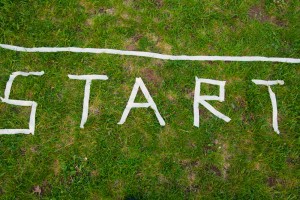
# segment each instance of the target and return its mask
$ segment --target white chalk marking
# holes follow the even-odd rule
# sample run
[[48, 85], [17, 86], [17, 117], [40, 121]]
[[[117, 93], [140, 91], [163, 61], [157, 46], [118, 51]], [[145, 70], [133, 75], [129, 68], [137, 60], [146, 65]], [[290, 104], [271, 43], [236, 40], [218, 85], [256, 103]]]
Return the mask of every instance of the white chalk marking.
[[273, 85], [284, 85], [284, 81], [282, 80], [269, 81], [261, 80], [256, 80], [254, 79], [251, 81], [258, 85], [264, 85], [268, 87], [268, 89], [271, 101], [273, 113], [272, 115], [273, 127], [274, 131], [278, 134], [280, 134], [280, 132], [278, 126], [278, 122], [277, 115], [278, 117], [277, 103], [276, 96], [274, 92], [272, 90], [270, 86]]
[[84, 95], [83, 106], [82, 118], [81, 121], [80, 128], [84, 128], [84, 124], [86, 123], [88, 115], [89, 101], [90, 93], [90, 89], [92, 80], [106, 80], [109, 78], [105, 75], [70, 75], [69, 73], [68, 77], [71, 79], [82, 80], [86, 80]]
[[[157, 118], [161, 126], [165, 126], [165, 122], [159, 112], [156, 105], [146, 87], [144, 83], [141, 78], [136, 78], [136, 81], [134, 85], [129, 99], [125, 109], [122, 115], [120, 122], [117, 123], [119, 124], [123, 124], [126, 120], [129, 113], [132, 108], [146, 108], [151, 107], [154, 111]], [[135, 103], [134, 101], [138, 92], [138, 89], [141, 88], [141, 90], [145, 97], [147, 101], [147, 103]]]
[[136, 51], [130, 51], [113, 49], [91, 48], [67, 47], [39, 47], [27, 48], [23, 47], [4, 44], [0, 44], [0, 47], [11, 50], [15, 51], [28, 52], [69, 52], [84, 53], [107, 54], [125, 55], [132, 56], [136, 56], [154, 58], [168, 60], [179, 60], [202, 61], [228, 61], [251, 62], [271, 62], [294, 63], [300, 63], [300, 58], [287, 58], [273, 57], [251, 56], [198, 56], [176, 55], [169, 55], [150, 52]]
[[[229, 122], [231, 119], [218, 111], [214, 108], [208, 103], [207, 104], [206, 100], [217, 100], [221, 102], [223, 102], [225, 98], [225, 85], [226, 81], [221, 81], [209, 79], [200, 79], [197, 77], [196, 76], [196, 81], [194, 97], [194, 104], [193, 109], [194, 107], [194, 126], [199, 127], [199, 103], [201, 104], [216, 116], [221, 119], [222, 119], [227, 122]], [[219, 96], [214, 96], [200, 95], [201, 89], [201, 83], [205, 83], [209, 84], [218, 85], [220, 88], [219, 92]]]
[[9, 99], [10, 94], [11, 90], [12, 84], [15, 78], [20, 75], [23, 76], [35, 75], [36, 76], [42, 76], [44, 73], [44, 71], [40, 71], [42, 72], [13, 72], [12, 75], [11, 74], [8, 82], [7, 82], [4, 94], [4, 98], [0, 97], [1, 101], [8, 104], [22, 106], [31, 106], [31, 111], [29, 123], [29, 129], [0, 129], [0, 134], [20, 134], [18, 133], [26, 134], [30, 134], [34, 135], [35, 127], [35, 117], [37, 105], [37, 103], [33, 101], [29, 101], [17, 100]]

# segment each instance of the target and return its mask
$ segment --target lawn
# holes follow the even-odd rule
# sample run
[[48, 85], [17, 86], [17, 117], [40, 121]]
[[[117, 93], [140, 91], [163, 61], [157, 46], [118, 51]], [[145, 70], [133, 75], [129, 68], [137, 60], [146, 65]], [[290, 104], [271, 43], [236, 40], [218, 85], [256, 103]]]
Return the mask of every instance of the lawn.
[[[38, 102], [34, 135], [0, 135], [0, 199], [214, 199], [300, 199], [300, 139], [299, 135], [300, 105], [300, 64], [272, 62], [177, 61], [117, 55], [63, 52], [51, 53], [38, 53], [18, 52], [0, 48], [0, 96], [3, 97], [5, 88], [10, 75], [17, 71], [30, 72], [45, 71], [43, 76], [16, 77], [12, 87], [11, 98]], [[66, 47], [105, 48], [136, 51], [143, 51], [174, 55], [258, 56], [300, 58], [300, 0], [227, 0], [181, 0], [124, 0], [99, 1], [85, 0], [0, 0], [0, 43], [28, 47]], [[228, 123], [216, 117], [200, 104], [200, 127], [193, 126], [194, 117], [193, 112], [195, 77], [225, 81], [225, 102], [207, 101], [216, 109], [232, 119]], [[133, 108], [124, 124], [118, 125], [137, 77], [142, 78], [166, 124], [161, 126], [151, 108]], [[0, 102], [0, 129], [28, 128], [30, 108], [10, 105]], [[84, 129], [80, 128], [85, 81], [68, 79], [68, 74], [81, 75], [95, 74], [108, 76], [108, 81], [94, 80], [91, 86], [89, 113]], [[272, 80], [284, 80], [285, 84], [271, 87], [277, 98], [279, 135], [273, 130], [271, 102], [267, 87], [254, 84], [251, 79]], [[208, 95], [217, 95], [220, 90], [217, 86], [202, 84], [201, 93]], [[136, 102], [146, 102], [144, 95], [139, 91]]]

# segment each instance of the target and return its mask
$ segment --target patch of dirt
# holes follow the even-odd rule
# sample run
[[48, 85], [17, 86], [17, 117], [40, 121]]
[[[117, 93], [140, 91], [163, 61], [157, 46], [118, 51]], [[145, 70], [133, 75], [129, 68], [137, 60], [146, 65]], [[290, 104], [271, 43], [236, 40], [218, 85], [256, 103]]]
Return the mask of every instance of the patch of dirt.
[[114, 199], [123, 199], [125, 195], [124, 194], [124, 184], [122, 180], [115, 180], [115, 181], [111, 183], [110, 190], [112, 193], [114, 197]]
[[21, 148], [20, 150], [20, 154], [23, 156], [27, 155], [26, 154], [26, 149], [25, 148]]
[[235, 96], [235, 100], [237, 104], [237, 108], [235, 109], [239, 109], [237, 110], [244, 108], [248, 107], [247, 106], [247, 103], [245, 99], [241, 96], [237, 96], [236, 98]]
[[188, 99], [194, 99], [194, 90], [193, 90], [189, 88], [185, 88], [184, 91], [185, 95], [186, 93], [185, 97]]
[[[129, 85], [131, 86], [124, 84], [123, 83], [122, 88], [121, 90], [125, 93], [130, 94], [130, 93], [132, 90], [133, 85]], [[117, 91], [113, 93], [116, 95], [119, 94], [119, 91]]]
[[109, 14], [110, 15], [114, 15], [115, 13], [115, 9], [113, 8], [103, 9], [105, 8], [100, 8], [99, 11], [102, 10], [101, 14], [102, 13]]
[[210, 111], [209, 111], [205, 108], [202, 107], [204, 106], [199, 106], [199, 116], [200, 120], [199, 118], [200, 123], [199, 121], [200, 124], [201, 122], [201, 118], [204, 119], [211, 117], [210, 116]]
[[51, 186], [46, 180], [44, 181], [43, 182], [41, 186], [39, 185], [37, 185], [32, 188], [32, 192], [37, 195], [40, 196], [44, 195], [45, 194], [50, 192], [51, 190]]
[[196, 178], [196, 174], [192, 172], [188, 174], [188, 180], [190, 185], [191, 185], [195, 182]]
[[155, 43], [157, 43], [158, 42], [160, 38], [156, 35], [153, 33], [147, 33], [146, 36], [149, 40]]
[[158, 66], [159, 67], [163, 66], [164, 62], [160, 59], [153, 59], [155, 60], [151, 61], [151, 64], [154, 66]]
[[36, 146], [32, 146], [31, 148], [30, 146], [30, 149], [32, 153], [36, 153], [37, 151], [37, 147]]
[[192, 193], [194, 194], [199, 192], [200, 188], [200, 186], [195, 182], [196, 180], [196, 174], [194, 172], [190, 172], [187, 177], [188, 181], [188, 187], [186, 187], [184, 191], [189, 194]]
[[254, 166], [255, 170], [260, 170], [261, 168], [261, 166], [259, 162], [255, 163]]
[[79, 3], [79, 5], [83, 7], [87, 13], [91, 14], [95, 14], [95, 10], [94, 6], [91, 2], [84, 0], [80, 0]]
[[137, 178], [141, 178], [144, 177], [143, 171], [142, 173], [140, 170], [137, 170], [136, 175]]
[[150, 34], [146, 34], [146, 37], [154, 43], [155, 43], [155, 46], [162, 52], [160, 53], [171, 54], [172, 46], [163, 40], [164, 39], [152, 33], [148, 33]]
[[74, 136], [70, 136], [66, 138], [63, 138], [63, 143], [65, 144], [65, 148], [67, 146], [73, 145], [71, 144], [74, 144], [74, 140], [75, 140]]
[[185, 192], [189, 193], [192, 192], [197, 192], [199, 189], [199, 184], [198, 186], [196, 182], [197, 174], [198, 170], [199, 172], [200, 166], [200, 161], [197, 159], [184, 159], [179, 161], [180, 166], [186, 171], [187, 175], [186, 177], [187, 183], [188, 184], [185, 189]]
[[156, 17], [153, 19], [153, 22], [158, 23], [160, 22], [160, 19]]
[[94, 24], [94, 17], [101, 14], [114, 15], [115, 13], [115, 9], [113, 8], [102, 8], [104, 7], [97, 8], [94, 4], [94, 3], [84, 0], [80, 0], [79, 3], [79, 5], [83, 7], [85, 11], [89, 16], [90, 17], [86, 20], [85, 25], [89, 26], [93, 26]]
[[57, 176], [59, 175], [61, 168], [60, 169], [60, 164], [59, 160], [55, 160], [53, 164], [53, 167], [54, 175]]
[[129, 14], [125, 13], [122, 13], [121, 16], [122, 19], [127, 20], [130, 18]]
[[177, 99], [177, 95], [172, 92], [173, 91], [168, 91], [166, 96], [168, 100], [171, 100], [169, 101], [173, 102]]
[[94, 25], [94, 21], [93, 18], [88, 18], [85, 23], [85, 25], [89, 26], [93, 26]]
[[47, 180], [44, 180], [41, 187], [42, 193], [43, 194], [47, 194], [51, 192], [51, 186], [48, 182]]
[[100, 107], [101, 101], [100, 103], [100, 98], [96, 98], [90, 103], [89, 110], [90, 114], [95, 116], [100, 114]]
[[263, 23], [266, 22], [272, 23], [277, 25], [280, 26], [286, 26], [286, 23], [283, 21], [279, 20], [274, 16], [272, 16], [268, 15], [264, 9], [261, 5], [255, 5], [250, 8], [248, 12], [248, 16], [252, 19], [258, 20], [258, 21]]
[[[69, 127], [73, 127], [73, 128], [79, 124], [81, 123], [77, 121], [75, 121], [69, 114], [65, 119], [65, 123], [69, 125]], [[71, 130], [67, 129], [67, 126], [63, 125], [61, 126], [62, 130], [69, 131]]]
[[275, 177], [268, 177], [267, 182], [268, 186], [271, 187], [275, 186], [277, 183], [277, 181]]
[[[149, 33], [145, 35], [148, 39], [154, 43], [156, 48], [157, 48], [162, 52], [160, 53], [171, 54], [172, 50], [172, 46], [164, 41], [162, 38], [152, 33]], [[143, 37], [145, 37], [141, 34], [136, 34], [136, 35], [130, 38], [125, 42], [125, 46], [126, 50], [128, 50], [132, 51], [137, 50], [138, 45], [138, 41]], [[124, 16], [124, 18], [128, 17], [129, 16]]]
[[242, 116], [242, 121], [246, 124], [248, 124], [254, 121], [255, 119], [254, 114], [252, 113], [243, 113]]
[[286, 160], [287, 163], [291, 165], [297, 165], [295, 164], [300, 163], [300, 158], [296, 158], [288, 157]]
[[125, 50], [133, 51], [137, 49], [137, 46], [134, 44], [130, 44], [125, 47], [127, 49]]
[[200, 186], [198, 185], [191, 185], [191, 186], [187, 188], [184, 190], [186, 194], [187, 192], [188, 196], [191, 192], [192, 193], [194, 194], [199, 192], [200, 188]]
[[162, 174], [159, 174], [158, 177], [159, 182], [163, 184], [169, 183], [168, 179]]
[[156, 45], [156, 47], [158, 47], [162, 52], [163, 53], [167, 54], [171, 54], [172, 50], [172, 46], [169, 44], [163, 41], [159, 40]]
[[101, 113], [100, 112], [99, 108], [95, 107], [90, 107], [89, 109], [91, 114], [93, 115], [97, 115]]
[[152, 0], [156, 6], [156, 7], [161, 8], [164, 4], [163, 0]]
[[34, 186], [32, 190], [33, 192], [34, 193], [40, 196], [42, 192], [42, 191], [39, 185], [35, 186]]
[[168, 95], [167, 93], [167, 96], [168, 100], [172, 101], [176, 100], [175, 99], [173, 95], [169, 93]]
[[134, 42], [138, 42], [143, 36], [142, 34], [136, 34], [136, 35], [132, 37], [132, 41]]
[[210, 165], [212, 166], [208, 166], [206, 167], [207, 171], [209, 171], [220, 177], [222, 176], [222, 173], [220, 169], [216, 166], [214, 165]]
[[26, 97], [27, 95], [29, 99], [32, 99], [33, 95], [34, 95], [33, 92], [34, 91], [28, 91]]
[[106, 14], [113, 15], [115, 13], [115, 9], [113, 8], [103, 8], [105, 7], [96, 8], [96, 5], [95, 7], [94, 3], [84, 0], [80, 0], [79, 3], [79, 5], [83, 7], [87, 13], [94, 15], [99, 14]]
[[[60, 151], [65, 149], [69, 147], [74, 144], [74, 140], [75, 140], [74, 136], [70, 134], [68, 134], [69, 132], [65, 133], [61, 134], [61, 138], [60, 143], [59, 141], [56, 145], [56, 151]], [[74, 128], [70, 128], [70, 130], [69, 131], [71, 132], [74, 131]], [[80, 122], [76, 124], [76, 126], [79, 126]], [[65, 126], [63, 126], [66, 130], [67, 128], [66, 124]], [[74, 126], [75, 128], [75, 124]]]
[[154, 70], [149, 68], [146, 68], [142, 69], [142, 75], [144, 76], [141, 76], [147, 80], [147, 82], [149, 82], [155, 85], [155, 86], [159, 86], [161, 84], [162, 80], [162, 78], [158, 76]]
[[191, 140], [188, 141], [188, 146], [193, 149], [196, 149], [197, 147], [197, 146], [196, 142], [195, 142]]
[[128, 40], [125, 42], [125, 49], [131, 51], [137, 50], [138, 45], [138, 41], [144, 36], [140, 34], [136, 34], [136, 35], [132, 37]]
[[182, 160], [178, 163], [184, 168], [192, 168], [199, 167], [200, 165], [200, 161], [198, 160], [185, 159], [183, 160]]
[[215, 146], [211, 146], [207, 145], [203, 147], [204, 153], [206, 155], [210, 152], [216, 151], [216, 147]]
[[135, 63], [133, 59], [127, 58], [129, 59], [126, 59], [122, 67], [123, 67], [124, 71], [126, 71], [126, 73], [130, 74], [130, 75], [138, 69], [139, 68], [135, 66], [138, 64]]
[[228, 143], [227, 142], [223, 142], [223, 139], [222, 142], [216, 139], [214, 142], [217, 147], [218, 145], [221, 153], [222, 161], [223, 168], [222, 169], [223, 178], [226, 179], [227, 177], [227, 172], [230, 166], [229, 160], [231, 157], [231, 156], [228, 149], [229, 147]]

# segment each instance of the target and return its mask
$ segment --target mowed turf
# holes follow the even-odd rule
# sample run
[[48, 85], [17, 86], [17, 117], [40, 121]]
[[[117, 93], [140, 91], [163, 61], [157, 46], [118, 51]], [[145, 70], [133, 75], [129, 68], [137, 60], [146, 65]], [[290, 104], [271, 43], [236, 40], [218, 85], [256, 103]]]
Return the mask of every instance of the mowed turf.
[[[157, 59], [114, 55], [74, 53], [27, 53], [0, 49], [0, 91], [2, 98], [10, 74], [16, 71], [46, 71], [43, 76], [16, 77], [12, 87], [11, 98], [38, 102], [35, 135], [0, 135], [0, 199], [203, 199], [300, 199], [300, 151], [299, 122], [300, 110], [299, 101], [300, 75], [299, 64], [250, 62], [165, 61]], [[0, 43], [31, 47], [60, 47], [69, 46], [148, 51], [167, 54], [289, 57], [300, 58], [300, 2], [296, 0], [264, 0], [231, 1], [209, 0], [204, 1], [186, 0], [180, 1], [156, 0], [142, 1], [128, 0], [124, 1], [58, 0], [51, 1], [33, 0], [0, 0]], [[225, 102], [210, 101], [211, 105], [232, 119], [229, 124], [216, 117], [200, 105], [200, 128], [193, 127], [193, 102], [196, 77], [226, 81]], [[132, 109], [124, 125], [118, 125], [137, 76], [142, 78], [166, 123], [165, 127], [160, 126], [152, 109]], [[0, 128], [28, 128], [30, 108], [14, 106], [0, 102]], [[107, 81], [92, 81], [89, 114], [84, 130], [80, 128], [85, 81], [68, 79], [68, 74], [101, 74], [110, 77]], [[274, 80], [285, 80], [284, 86], [271, 86], [277, 97], [280, 136], [274, 132], [272, 126], [272, 109], [267, 87], [255, 85], [251, 79]], [[208, 95], [218, 95], [218, 87], [203, 84], [201, 92]], [[146, 102], [140, 91], [136, 101]]]

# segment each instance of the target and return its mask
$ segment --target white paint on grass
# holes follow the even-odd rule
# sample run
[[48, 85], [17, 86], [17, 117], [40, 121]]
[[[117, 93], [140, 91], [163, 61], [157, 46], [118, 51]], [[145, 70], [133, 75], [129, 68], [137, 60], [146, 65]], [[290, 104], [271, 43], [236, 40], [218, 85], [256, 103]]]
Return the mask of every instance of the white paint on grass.
[[[84, 53], [107, 54], [122, 55], [144, 57], [168, 60], [179, 60], [202, 61], [221, 61], [254, 62], [271, 62], [294, 63], [300, 63], [300, 58], [294, 58], [269, 57], [255, 56], [198, 56], [176, 55], [169, 55], [150, 52], [136, 51], [130, 51], [113, 49], [91, 48], [67, 47], [40, 47], [28, 48], [4, 44], [0, 44], [1, 48], [17, 51], [26, 52], [69, 52]], [[225, 81], [220, 81], [208, 79], [200, 79], [196, 77], [196, 81], [194, 101], [194, 126], [199, 127], [199, 104], [201, 104], [216, 116], [229, 123], [231, 119], [218, 111], [209, 104], [206, 100], [217, 100], [221, 102], [224, 101], [225, 95]], [[123, 124], [126, 120], [131, 108], [147, 107], [151, 107], [154, 111], [160, 125], [164, 126], [165, 122], [161, 116], [153, 100], [143, 82], [141, 78], [136, 78], [136, 82], [134, 86], [128, 102], [120, 121], [118, 124]], [[29, 129], [0, 129], [0, 134], [11, 134], [22, 133], [27, 134], [31, 133], [34, 134], [35, 120], [35, 115], [37, 103], [33, 101], [26, 101], [9, 99], [12, 83], [16, 76], [20, 75], [24, 76], [33, 75], [41, 76], [45, 73], [43, 72], [15, 72], [11, 75], [9, 80], [6, 85], [4, 96], [1, 101], [9, 104], [23, 106], [31, 106], [32, 108], [30, 116]], [[69, 75], [70, 79], [86, 80], [84, 96], [83, 109], [82, 117], [80, 127], [83, 128], [88, 116], [88, 108], [90, 92], [90, 87], [92, 80], [106, 80], [109, 78], [104, 75]], [[267, 85], [270, 96], [273, 110], [273, 127], [275, 132], [279, 133], [277, 115], [278, 115], [276, 97], [270, 86], [273, 85], [283, 85], [284, 81], [280, 80], [274, 81], [256, 80], [252, 80], [256, 85]], [[200, 95], [200, 87], [201, 83], [217, 85], [220, 87], [219, 96], [212, 96]], [[140, 87], [148, 102], [146, 103], [134, 103], [135, 98]]]
[[35, 75], [36, 76], [42, 76], [44, 73], [44, 71], [40, 71], [42, 72], [15, 72], [11, 74], [6, 86], [4, 94], [4, 98], [0, 97], [1, 101], [8, 104], [20, 106], [31, 106], [31, 111], [29, 123], [29, 129], [0, 129], [0, 134], [16, 134], [20, 133], [27, 134], [34, 134], [35, 128], [35, 117], [37, 105], [37, 103], [33, 101], [16, 100], [10, 99], [9, 98], [11, 90], [12, 84], [15, 78], [20, 75], [23, 76]]
[[107, 54], [126, 55], [130, 56], [134, 56], [154, 58], [168, 60], [180, 60], [203, 61], [230, 61], [253, 62], [271, 62], [294, 63], [300, 63], [300, 59], [296, 58], [287, 58], [273, 57], [251, 56], [198, 56], [176, 55], [169, 55], [150, 52], [136, 51], [130, 51], [113, 49], [93, 48], [66, 47], [37, 47], [29, 48], [23, 47], [4, 44], [0, 44], [0, 47], [11, 50], [15, 51], [28, 52], [69, 52], [84, 53]]
[[[159, 112], [156, 105], [146, 87], [144, 83], [141, 78], [136, 78], [136, 81], [134, 85], [129, 99], [125, 109], [122, 115], [120, 122], [117, 123], [119, 124], [123, 124], [126, 120], [129, 113], [132, 108], [146, 108], [151, 107], [154, 111], [157, 118], [161, 126], [165, 126], [165, 122]], [[134, 101], [138, 92], [138, 89], [141, 88], [141, 90], [145, 97], [147, 101], [147, 103], [135, 103]]]
[[[226, 81], [221, 81], [209, 79], [200, 79], [197, 77], [196, 76], [196, 81], [194, 97], [194, 126], [199, 127], [199, 103], [201, 104], [216, 116], [221, 119], [222, 119], [227, 122], [229, 122], [231, 119], [218, 111], [214, 108], [208, 103], [207, 104], [207, 100], [217, 100], [221, 102], [223, 102], [225, 98], [225, 85]], [[219, 92], [219, 96], [216, 96], [200, 95], [201, 89], [201, 83], [205, 83], [214, 85], [218, 85], [220, 87]]]
[[263, 80], [259, 80], [253, 79], [252, 82], [253, 82], [257, 85], [264, 85], [268, 87], [268, 89], [271, 101], [273, 113], [272, 115], [273, 127], [274, 131], [278, 134], [280, 134], [280, 132], [278, 126], [278, 120], [277, 118], [278, 114], [277, 105], [276, 96], [274, 92], [272, 90], [270, 86], [279, 84], [280, 85], [284, 85], [284, 81], [283, 80], [267, 81]]
[[69, 75], [67, 76], [71, 79], [84, 80], [86, 80], [84, 95], [83, 106], [82, 118], [81, 121], [80, 128], [84, 128], [84, 124], [86, 123], [88, 115], [89, 101], [90, 93], [90, 89], [92, 80], [106, 80], [109, 78], [105, 75]]

